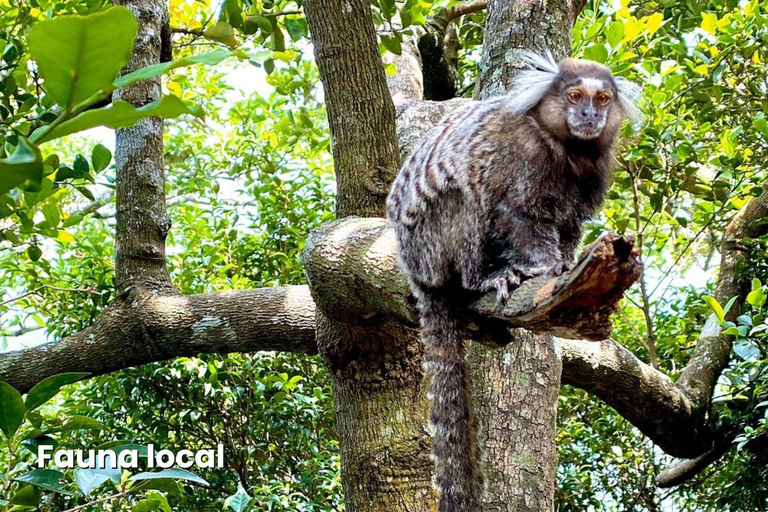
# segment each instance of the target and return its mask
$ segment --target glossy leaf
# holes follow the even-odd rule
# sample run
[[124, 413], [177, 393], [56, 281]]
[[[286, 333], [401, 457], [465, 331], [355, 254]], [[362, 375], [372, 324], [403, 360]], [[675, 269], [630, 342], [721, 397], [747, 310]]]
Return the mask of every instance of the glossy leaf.
[[46, 133], [41, 142], [64, 136], [98, 126], [106, 126], [114, 129], [131, 127], [141, 120], [150, 117], [174, 118], [184, 114], [189, 114], [201, 118], [203, 117], [202, 111], [197, 107], [189, 107], [178, 97], [171, 95], [167, 95], [156, 101], [139, 108], [135, 108], [127, 102], [121, 100], [114, 102], [109, 106], [83, 112], [70, 120], [63, 123]]
[[133, 14], [125, 7], [114, 7], [104, 12], [85, 16], [62, 16], [36, 23], [30, 30], [27, 40], [29, 52], [37, 63], [46, 93], [59, 105], [68, 110], [84, 102], [103, 90], [110, 90], [113, 82], [130, 58], [138, 26]]
[[0, 380], [0, 431], [5, 435], [6, 439], [10, 439], [17, 431], [23, 422], [26, 411], [21, 394], [14, 388], [10, 385]]
[[55, 396], [61, 389], [64, 386], [82, 379], [88, 376], [88, 373], [64, 373], [51, 376], [43, 380], [34, 386], [29, 392], [25, 400], [25, 406], [27, 411], [31, 411], [42, 405]]
[[20, 136], [18, 145], [13, 153], [7, 158], [0, 159], [0, 195], [5, 193], [20, 185], [26, 181], [30, 180], [35, 183], [39, 184], [42, 178], [43, 170], [43, 161], [39, 150], [24, 138]]

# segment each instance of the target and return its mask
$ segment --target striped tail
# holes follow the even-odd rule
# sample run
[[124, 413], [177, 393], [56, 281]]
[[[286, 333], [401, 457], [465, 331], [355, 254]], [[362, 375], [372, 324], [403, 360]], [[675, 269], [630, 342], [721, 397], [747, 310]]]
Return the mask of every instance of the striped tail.
[[439, 494], [439, 512], [480, 512], [482, 508], [481, 501], [484, 482], [479, 465], [480, 455], [477, 439], [477, 421], [473, 411], [471, 399], [471, 384], [468, 366], [466, 362], [466, 348], [460, 334], [457, 316], [442, 294], [423, 290], [419, 294], [419, 307], [421, 314], [422, 339], [425, 345], [424, 368], [432, 376], [429, 396], [432, 400], [430, 423], [433, 439], [433, 457], [435, 461], [436, 471], [434, 482]]

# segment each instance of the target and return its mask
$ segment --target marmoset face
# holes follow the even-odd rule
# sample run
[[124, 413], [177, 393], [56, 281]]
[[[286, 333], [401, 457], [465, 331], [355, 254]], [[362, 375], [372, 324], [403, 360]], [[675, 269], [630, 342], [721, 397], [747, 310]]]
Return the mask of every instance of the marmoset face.
[[606, 125], [608, 120], [616, 92], [612, 81], [601, 78], [580, 77], [570, 83], [566, 83], [563, 92], [563, 100], [566, 106], [568, 128], [574, 137], [585, 140], [590, 140], [599, 137]]

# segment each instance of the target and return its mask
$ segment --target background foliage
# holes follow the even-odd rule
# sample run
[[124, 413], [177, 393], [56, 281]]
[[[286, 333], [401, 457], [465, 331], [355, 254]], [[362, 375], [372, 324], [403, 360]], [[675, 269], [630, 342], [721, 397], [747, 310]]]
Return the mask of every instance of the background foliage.
[[[574, 55], [603, 62], [644, 87], [646, 118], [640, 127], [628, 128], [609, 201], [589, 230], [588, 239], [606, 229], [637, 232], [647, 267], [644, 282], [628, 295], [615, 319], [615, 338], [649, 362], [655, 351], [658, 366], [673, 377], [685, 365], [706, 317], [718, 306], [705, 302], [717, 272], [719, 239], [728, 220], [761, 188], [768, 146], [766, 63], [768, 59], [768, 8], [756, 0], [649, 1], [588, 4], [573, 29]], [[167, 122], [165, 143], [171, 230], [167, 250], [175, 284], [186, 293], [304, 282], [300, 255], [307, 232], [332, 217], [333, 188], [328, 129], [300, 2], [224, 0], [220, 8], [208, 1], [171, 0], [176, 60], [218, 48], [248, 51], [249, 60], [177, 69], [165, 81], [166, 92], [203, 108], [205, 121], [187, 117]], [[243, 488], [252, 498], [253, 510], [336, 510], [342, 508], [328, 375], [316, 359], [277, 354], [189, 358], [120, 372], [70, 387], [55, 404], [42, 409], [44, 415], [85, 415], [104, 423], [105, 431], [74, 430], [59, 437], [61, 446], [92, 448], [108, 440], [155, 442], [172, 448], [225, 443], [232, 470], [202, 475], [213, 485], [206, 490], [186, 484], [163, 492], [175, 510], [201, 511]], [[768, 282], [765, 240], [748, 241], [749, 259], [741, 272], [755, 290], [731, 332], [736, 338], [733, 362], [718, 385], [720, 425], [733, 433], [734, 449], [694, 481], [672, 491], [658, 492], [653, 479], [669, 461], [614, 411], [577, 389], [565, 388], [560, 400], [559, 510], [766, 510], [768, 498], [764, 484], [767, 450], [766, 331], [763, 284]], [[114, 171], [105, 153], [113, 142], [105, 129], [43, 145], [50, 187], [46, 192], [16, 189], [0, 196], [0, 291], [0, 347], [62, 336], [86, 326], [111, 299]], [[90, 0], [1, 1], [0, 129], [6, 155], [37, 126], [50, 122], [60, 113], [43, 92], [25, 46], [30, 27], [41, 20], [73, 13], [86, 14], [104, 10], [109, 2]], [[457, 2], [373, 0], [382, 51], [399, 51], [400, 41], [438, 9]], [[459, 69], [464, 94], [472, 95], [484, 13], [462, 18]], [[60, 494], [44, 498], [47, 511], [74, 505], [73, 499]]]

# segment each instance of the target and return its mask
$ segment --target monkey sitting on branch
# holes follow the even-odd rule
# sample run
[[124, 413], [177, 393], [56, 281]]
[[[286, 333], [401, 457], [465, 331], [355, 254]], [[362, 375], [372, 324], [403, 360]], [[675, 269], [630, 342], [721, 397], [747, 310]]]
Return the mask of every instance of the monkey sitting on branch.
[[398, 258], [418, 302], [425, 353], [424, 368], [432, 377], [430, 391], [432, 406], [430, 419], [440, 512], [480, 512], [484, 482], [477, 439], [477, 422], [471, 406], [469, 372], [465, 364], [466, 351], [461, 333], [462, 291], [486, 292], [495, 290], [499, 301], [505, 301], [522, 280], [542, 275], [558, 275], [573, 267], [574, 253], [581, 239], [582, 223], [592, 217], [604, 199], [614, 158], [613, 150], [622, 119], [637, 120], [639, 87], [613, 75], [606, 67], [593, 62], [565, 58], [558, 66], [549, 53], [524, 55], [528, 68], [518, 75], [508, 96], [472, 103], [449, 114], [429, 132], [403, 165], [388, 198], [388, 218], [394, 226], [398, 245]]

